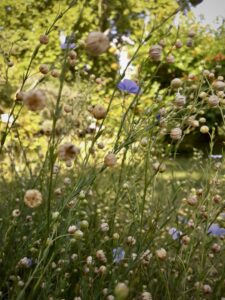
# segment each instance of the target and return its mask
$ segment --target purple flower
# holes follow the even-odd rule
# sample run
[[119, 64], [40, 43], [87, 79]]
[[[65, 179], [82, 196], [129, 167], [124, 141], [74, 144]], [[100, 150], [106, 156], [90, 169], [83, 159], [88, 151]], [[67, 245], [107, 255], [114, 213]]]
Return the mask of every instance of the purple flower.
[[117, 86], [120, 90], [130, 93], [134, 94], [138, 94], [140, 91], [140, 87], [133, 81], [128, 79], [124, 79], [124, 80], [120, 82]]
[[125, 255], [125, 250], [124, 252], [123, 248], [119, 247], [118, 248], [114, 248], [113, 251], [113, 262], [118, 263], [124, 259]]
[[217, 236], [223, 236], [221, 235], [225, 236], [225, 228], [220, 227], [218, 224], [213, 224], [209, 227], [208, 232], [209, 233], [212, 235]]
[[170, 228], [168, 232], [172, 237], [173, 240], [175, 240], [179, 239], [182, 234], [182, 232], [177, 230], [176, 228]]
[[72, 49], [76, 46], [75, 43], [62, 43], [61, 45], [61, 49], [68, 49], [66, 48], [71, 49]]

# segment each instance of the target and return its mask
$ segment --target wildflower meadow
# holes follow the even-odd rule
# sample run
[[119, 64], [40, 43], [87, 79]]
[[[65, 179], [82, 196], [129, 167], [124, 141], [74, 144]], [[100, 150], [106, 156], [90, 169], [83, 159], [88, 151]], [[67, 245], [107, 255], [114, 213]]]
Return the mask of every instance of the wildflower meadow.
[[225, 136], [225, 26], [224, 20], [216, 28], [199, 21], [192, 11], [206, 0], [123, 0], [0, 0], [0, 237], [0, 300], [165, 300], [225, 300], [225, 167], [224, 158]]

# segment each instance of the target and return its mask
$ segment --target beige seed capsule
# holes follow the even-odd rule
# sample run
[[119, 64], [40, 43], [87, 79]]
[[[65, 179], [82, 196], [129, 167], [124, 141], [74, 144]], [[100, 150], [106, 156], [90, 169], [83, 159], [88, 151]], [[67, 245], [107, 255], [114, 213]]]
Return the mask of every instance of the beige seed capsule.
[[218, 105], [220, 101], [219, 102], [219, 98], [215, 95], [213, 95], [209, 97], [208, 100], [208, 104], [212, 107], [214, 107]]
[[180, 140], [182, 136], [182, 130], [179, 128], [173, 128], [170, 133], [170, 136], [172, 140]]
[[171, 86], [173, 89], [177, 89], [181, 87], [182, 86], [182, 82], [181, 79], [177, 78], [174, 78], [171, 82]]
[[49, 41], [49, 37], [46, 35], [41, 35], [39, 39], [40, 43], [44, 45], [47, 45]]
[[45, 64], [41, 64], [43, 65], [40, 65], [39, 70], [42, 74], [46, 75], [49, 71], [49, 66]]
[[31, 208], [35, 208], [39, 206], [40, 206], [43, 201], [42, 195], [39, 190], [33, 189], [29, 189], [31, 190], [27, 190], [24, 196], [24, 202], [27, 206]]
[[174, 63], [175, 61], [175, 57], [171, 54], [167, 56], [166, 59], [167, 63], [170, 64]]
[[218, 80], [216, 81], [212, 84], [215, 89], [215, 90], [219, 91], [223, 91], [225, 88], [225, 82]]
[[105, 156], [104, 160], [104, 164], [109, 167], [114, 167], [116, 165], [117, 161], [116, 155], [113, 153], [109, 153]]
[[159, 45], [154, 45], [150, 48], [149, 52], [149, 56], [151, 60], [155, 61], [159, 61], [161, 60], [162, 52], [162, 47]]
[[196, 195], [190, 195], [187, 199], [187, 203], [191, 206], [193, 206], [197, 204], [198, 200]]
[[177, 107], [181, 108], [182, 107], [186, 104], [186, 97], [182, 95], [178, 94], [177, 94], [175, 98], [174, 103]]
[[116, 297], [116, 299], [121, 299], [119, 300], [127, 299], [129, 293], [129, 289], [125, 283], [118, 283], [115, 288], [114, 292]]
[[108, 37], [103, 33], [101, 32], [90, 32], [86, 40], [85, 45], [87, 52], [92, 55], [95, 56], [101, 55], [102, 53], [106, 52], [110, 45]]
[[179, 49], [183, 46], [183, 43], [179, 40], [177, 40], [175, 44], [175, 46], [178, 50]]
[[60, 72], [56, 69], [53, 69], [51, 72], [51, 76], [55, 78], [58, 78], [60, 76]]
[[165, 260], [167, 256], [167, 251], [163, 248], [159, 248], [161, 249], [156, 250], [156, 256], [161, 260]]
[[209, 127], [205, 125], [204, 125], [200, 127], [200, 132], [204, 134], [208, 133], [209, 131]]
[[36, 111], [42, 110], [45, 106], [45, 103], [46, 101], [44, 92], [41, 90], [32, 90], [23, 94], [23, 101], [25, 105], [26, 105], [28, 109], [35, 112]]
[[106, 109], [102, 106], [98, 104], [97, 105], [96, 104], [92, 110], [92, 113], [95, 119], [100, 120], [100, 119], [104, 119], [106, 117], [107, 113]]

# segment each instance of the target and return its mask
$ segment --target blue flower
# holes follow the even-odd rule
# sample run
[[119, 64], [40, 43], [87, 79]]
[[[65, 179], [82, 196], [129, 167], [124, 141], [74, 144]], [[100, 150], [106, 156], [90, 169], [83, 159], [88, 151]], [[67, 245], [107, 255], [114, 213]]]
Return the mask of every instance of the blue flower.
[[71, 49], [75, 48], [76, 44], [75, 46], [75, 43], [65, 43], [67, 42], [61, 44], [61, 49]]
[[114, 263], [118, 263], [124, 259], [125, 255], [125, 250], [124, 252], [123, 248], [119, 247], [118, 248], [114, 248], [113, 251], [113, 261]]
[[212, 235], [217, 236], [225, 236], [225, 228], [220, 227], [218, 224], [213, 224], [209, 227], [208, 232], [209, 233]]
[[173, 240], [175, 240], [179, 239], [182, 234], [182, 232], [177, 230], [176, 228], [170, 228], [168, 232], [172, 237]]
[[140, 87], [133, 81], [128, 79], [124, 79], [124, 80], [120, 82], [117, 86], [120, 90], [133, 94], [138, 94], [140, 91]]

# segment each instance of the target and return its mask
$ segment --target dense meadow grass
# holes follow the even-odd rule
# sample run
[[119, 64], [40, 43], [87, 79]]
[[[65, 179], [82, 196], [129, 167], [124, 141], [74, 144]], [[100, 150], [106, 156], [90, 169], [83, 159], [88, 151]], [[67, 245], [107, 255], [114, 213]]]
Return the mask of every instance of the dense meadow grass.
[[[76, 51], [85, 51], [99, 59], [101, 54], [106, 53], [110, 45], [108, 37], [100, 32], [91, 32], [85, 41], [77, 45], [69, 43], [64, 46], [59, 68], [44, 63], [39, 66], [39, 80], [33, 83], [31, 76], [32, 65], [39, 51], [51, 42], [51, 33], [59, 18], [55, 18], [53, 25], [40, 36], [10, 109], [1, 121], [0, 218], [0, 299], [7, 300], [13, 299], [24, 300], [46, 299], [50, 300], [129, 299], [148, 300], [225, 299], [225, 241], [225, 171], [222, 152], [218, 154], [214, 149], [218, 125], [208, 126], [207, 113], [217, 113], [224, 124], [225, 85], [223, 75], [214, 70], [203, 69], [194, 75], [189, 73], [180, 78], [173, 78], [166, 88], [155, 88], [153, 82], [157, 77], [157, 72], [162, 61], [173, 63], [172, 51], [179, 51], [183, 44], [177, 39], [165, 51], [163, 43], [152, 44], [151, 35], [175, 15], [177, 11], [160, 23], [154, 25], [137, 47], [126, 68], [135, 61], [142, 46], [149, 42], [149, 52], [143, 59], [139, 72], [150, 61], [153, 74], [138, 74], [136, 81], [124, 77], [126, 72], [119, 74], [113, 88], [107, 96], [101, 96], [101, 92], [107, 88], [107, 79], [98, 77], [92, 74], [84, 79], [78, 70], [72, 85], [66, 82], [66, 75], [79, 59]], [[207, 138], [209, 142], [203, 152], [192, 147], [191, 155], [185, 156], [180, 149], [188, 136], [192, 136], [195, 132]], [[6, 75], [14, 64], [7, 60]], [[187, 37], [194, 38], [196, 32], [191, 28]]]

